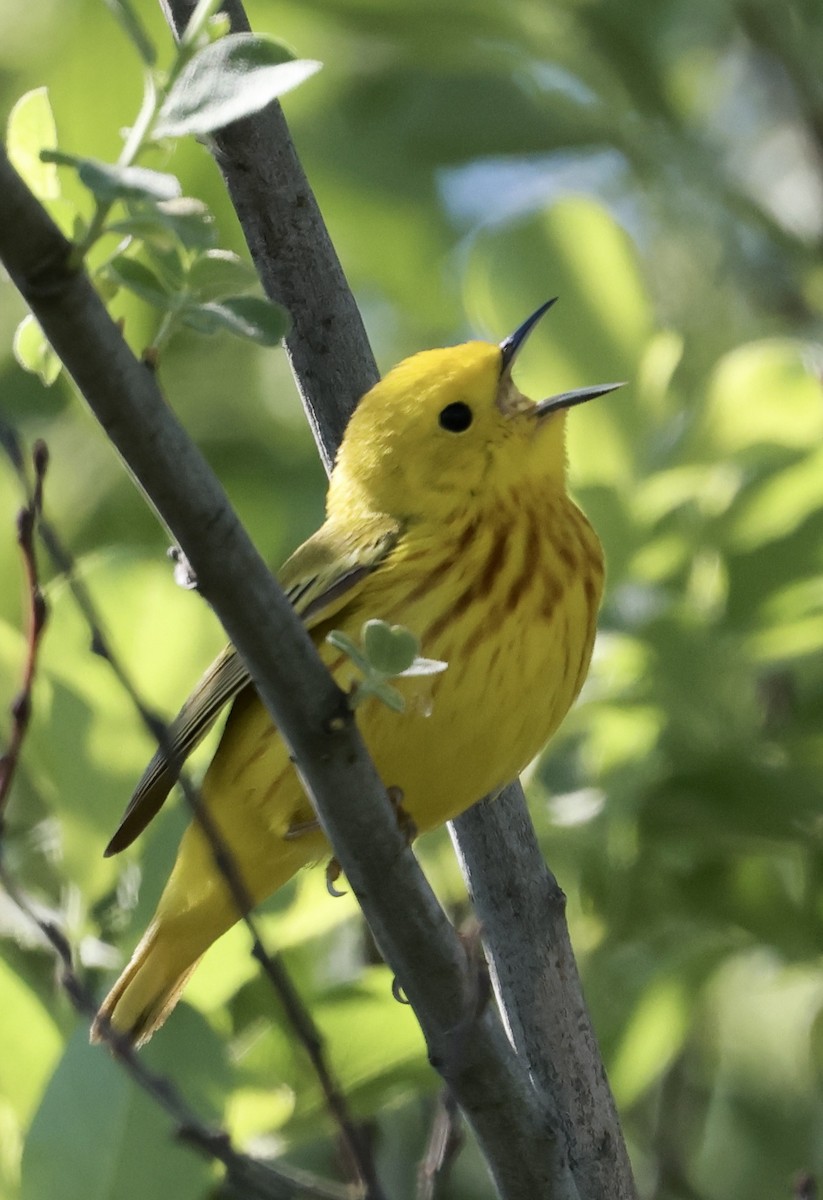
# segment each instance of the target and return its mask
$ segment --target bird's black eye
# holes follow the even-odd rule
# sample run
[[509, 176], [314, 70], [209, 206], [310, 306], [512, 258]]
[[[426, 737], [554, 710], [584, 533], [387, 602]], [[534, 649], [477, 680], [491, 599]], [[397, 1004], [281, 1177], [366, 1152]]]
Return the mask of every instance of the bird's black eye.
[[439, 423], [442, 428], [452, 433], [460, 433], [468, 429], [473, 419], [472, 409], [466, 403], [458, 401], [448, 405], [439, 413]]

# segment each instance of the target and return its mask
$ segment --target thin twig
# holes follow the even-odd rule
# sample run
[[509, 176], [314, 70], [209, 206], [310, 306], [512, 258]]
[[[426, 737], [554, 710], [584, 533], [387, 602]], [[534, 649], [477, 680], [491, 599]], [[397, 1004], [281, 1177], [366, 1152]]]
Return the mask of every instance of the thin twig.
[[[48, 451], [44, 442], [37, 441], [32, 456], [35, 478], [27, 503], [18, 513], [17, 526], [17, 540], [21, 549], [29, 599], [26, 661], [21, 687], [11, 706], [12, 724], [8, 748], [0, 758], [0, 831], [3, 816], [31, 713], [32, 690], [35, 676], [38, 650], [47, 619], [47, 606], [39, 585], [34, 543], [34, 531], [41, 513], [43, 483], [48, 464]], [[21, 476], [26, 480], [25, 464], [18, 451], [16, 465]]]
[[[242, 1180], [247, 1185], [243, 1195], [264, 1200], [288, 1200], [298, 1194], [321, 1200], [340, 1200], [346, 1193], [305, 1176], [297, 1179], [236, 1152], [226, 1131], [207, 1126], [185, 1103], [171, 1080], [149, 1069], [137, 1057], [128, 1039], [114, 1030], [107, 1021], [100, 1024], [102, 1036], [112, 1053], [124, 1066], [133, 1080], [173, 1117], [177, 1137], [224, 1164], [230, 1181]], [[37, 668], [37, 654], [46, 624], [46, 610], [41, 591], [35, 547], [35, 533], [42, 518], [42, 491], [49, 456], [44, 442], [37, 442], [33, 454], [35, 481], [18, 521], [18, 535], [27, 583], [29, 636], [21, 692], [12, 707], [13, 719], [12, 749], [3, 757], [3, 798], [9, 795], [25, 738]], [[41, 917], [7, 870], [3, 858], [4, 842], [0, 835], [0, 883], [13, 902], [41, 932], [61, 964], [60, 982], [78, 1013], [90, 1020], [98, 1014], [95, 1000], [75, 972], [70, 944], [54, 923]], [[22, 455], [9, 455], [29, 489]], [[8, 450], [8, 437], [2, 437], [3, 446]]]
[[439, 1185], [445, 1183], [449, 1170], [464, 1142], [464, 1136], [459, 1108], [450, 1090], [445, 1087], [438, 1097], [425, 1153], [418, 1170], [417, 1200], [435, 1200]]
[[[185, 773], [178, 776], [184, 798], [209, 843], [213, 858], [229, 889], [239, 914], [251, 937], [251, 952], [269, 981], [318, 1078], [328, 1111], [339, 1127], [348, 1163], [356, 1180], [364, 1186], [364, 1200], [383, 1200], [369, 1143], [349, 1111], [346, 1100], [328, 1062], [323, 1037], [294, 986], [280, 957], [267, 952], [250, 909], [254, 907], [238, 866], [196, 788]], [[19, 528], [25, 527], [28, 540], [23, 547], [32, 605], [30, 629], [35, 630], [35, 614], [46, 611], [37, 580], [32, 533], [35, 526], [54, 564], [63, 577], [88, 626], [93, 651], [108, 663], [146, 728], [164, 753], [171, 756], [171, 743], [167, 724], [146, 705], [114, 651], [90, 594], [76, 570], [73, 559], [52, 526], [42, 515], [42, 482], [48, 457], [44, 442], [35, 447], [35, 485], [26, 508], [22, 510]], [[14, 431], [4, 428], [0, 440], [25, 488], [28, 482]], [[30, 650], [24, 680], [25, 705], [15, 702], [15, 717], [18, 706], [28, 714], [28, 698], [34, 671], [34, 657], [43, 619], [34, 633], [30, 633]], [[21, 742], [26, 728], [15, 718], [14, 731]], [[33, 514], [26, 523], [21, 519], [24, 513]], [[9, 755], [0, 760], [0, 771]]]
[[[172, 1119], [175, 1125], [175, 1136], [222, 1163], [231, 1182], [243, 1181], [248, 1187], [242, 1196], [264, 1200], [290, 1200], [298, 1194], [320, 1200], [350, 1200], [350, 1191], [301, 1174], [295, 1176], [244, 1155], [235, 1149], [227, 1132], [205, 1124], [185, 1102], [173, 1082], [168, 1078], [148, 1068], [135, 1051], [127, 1037], [112, 1029], [107, 1021], [101, 1024], [101, 1035], [108, 1048], [138, 1086], [155, 1100]], [[1, 854], [3, 843], [0, 839], [0, 882], [11, 899], [42, 933], [55, 953], [61, 967], [60, 982], [78, 1014], [91, 1021], [97, 1014], [96, 1001], [74, 970], [71, 949], [63, 933], [52, 923], [39, 916], [7, 870]]]

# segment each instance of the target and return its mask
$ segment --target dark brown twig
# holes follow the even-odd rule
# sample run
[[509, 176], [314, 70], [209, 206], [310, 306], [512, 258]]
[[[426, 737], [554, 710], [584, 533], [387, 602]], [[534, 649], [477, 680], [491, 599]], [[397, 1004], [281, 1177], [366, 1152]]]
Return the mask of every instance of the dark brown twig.
[[[39, 585], [34, 543], [34, 532], [41, 514], [43, 483], [48, 464], [48, 451], [44, 442], [39, 441], [35, 444], [32, 456], [35, 480], [26, 504], [18, 513], [17, 526], [17, 540], [21, 549], [29, 601], [28, 612], [27, 651], [21, 687], [11, 706], [12, 724], [8, 748], [0, 758], [0, 827], [31, 714], [32, 692], [35, 676], [38, 650], [47, 619], [47, 606]], [[24, 462], [18, 448], [16, 463], [21, 477], [28, 484]]]
[[[226, 1169], [228, 1181], [246, 1188], [240, 1194], [251, 1200], [290, 1200], [298, 1194], [318, 1200], [347, 1200], [351, 1192], [301, 1174], [295, 1176], [243, 1155], [234, 1148], [225, 1130], [206, 1125], [188, 1106], [171, 1080], [147, 1067], [137, 1054], [128, 1039], [114, 1030], [105, 1022], [101, 1027], [101, 1036], [116, 1059], [122, 1064], [133, 1081], [156, 1101], [174, 1121], [176, 1137], [190, 1144], [204, 1154], [221, 1162]], [[6, 869], [0, 854], [0, 883], [16, 905], [40, 929], [61, 964], [60, 983], [78, 1014], [89, 1020], [97, 1015], [97, 1007], [94, 999], [74, 970], [71, 949], [63, 933], [51, 922], [40, 917]]]
[[[43, 482], [48, 464], [47, 444], [37, 442], [34, 449], [35, 485], [31, 488], [16, 434], [4, 425], [0, 440], [29, 497], [18, 517], [18, 542], [22, 551], [29, 606], [29, 634], [22, 688], [12, 706], [12, 734], [10, 748], [0, 759], [0, 815], [16, 769], [31, 711], [31, 690], [36, 674], [37, 650], [46, 621], [47, 608], [40, 588], [35, 551], [35, 533], [41, 538], [90, 628], [92, 650], [109, 664], [148, 729], [162, 747], [168, 743], [168, 728], [143, 702], [108, 640], [89, 593], [77, 574], [72, 558], [42, 513]], [[348, 1111], [346, 1102], [326, 1060], [323, 1039], [289, 977], [282, 961], [266, 951], [250, 912], [251, 902], [235, 862], [202, 804], [197, 788], [183, 775], [179, 780], [187, 802], [210, 842], [218, 870], [222, 872], [252, 938], [252, 954], [268, 978], [317, 1075], [331, 1115], [340, 1128], [350, 1167], [364, 1184], [366, 1200], [382, 1196], [374, 1172], [372, 1155]], [[21, 910], [36, 923], [62, 961], [62, 982], [78, 1012], [95, 1019], [97, 1015], [96, 1004], [73, 973], [69, 946], [56, 927], [37, 916], [0, 863], [0, 881]], [[103, 1039], [122, 1062], [127, 1040], [98, 1020]], [[224, 1140], [224, 1135], [209, 1134], [210, 1139]], [[371, 1173], [375, 1186], [366, 1181]]]
[[[79, 577], [72, 558], [48, 521], [42, 515], [42, 487], [49, 454], [44, 443], [38, 442], [34, 449], [35, 484], [30, 489], [15, 433], [4, 426], [0, 441], [29, 495], [27, 505], [21, 510], [18, 527], [30, 600], [29, 645], [22, 689], [13, 706], [13, 729], [10, 749], [0, 760], [0, 813], [17, 763], [30, 712], [30, 695], [36, 668], [36, 654], [47, 610], [40, 588], [34, 546], [35, 529], [59, 572], [63, 575], [89, 629], [93, 651], [109, 664], [149, 732], [165, 752], [171, 751], [168, 730], [164, 722], [146, 706], [114, 652], [87, 588]], [[179, 781], [187, 803], [208, 839], [218, 870], [222, 873], [252, 940], [251, 953], [267, 977], [318, 1078], [330, 1114], [339, 1127], [351, 1172], [364, 1186], [364, 1200], [383, 1200], [369, 1145], [348, 1110], [346, 1102], [327, 1062], [323, 1038], [293, 985], [282, 960], [266, 951], [250, 911], [252, 904], [239, 869], [191, 781], [182, 773]], [[109, 1045], [102, 1022], [96, 1024]], [[46, 937], [55, 945], [49, 931], [41, 926]], [[96, 1007], [90, 999], [92, 1016], [97, 1017]], [[19, 895], [6, 888], [19, 905]], [[28, 915], [36, 920], [29, 906], [24, 908]], [[125, 1043], [113, 1030], [112, 1036]]]
[[[322, 1200], [340, 1200], [346, 1193], [305, 1176], [297, 1179], [238, 1153], [232, 1146], [227, 1132], [206, 1126], [186, 1104], [171, 1081], [146, 1067], [137, 1057], [129, 1041], [104, 1022], [100, 1029], [105, 1043], [139, 1086], [154, 1098], [174, 1120], [177, 1137], [192, 1144], [203, 1153], [222, 1162], [231, 1181], [244, 1181], [244, 1195], [262, 1200], [288, 1200], [298, 1194]], [[37, 667], [37, 654], [45, 627], [47, 609], [41, 592], [34, 537], [42, 521], [43, 484], [48, 463], [48, 452], [44, 442], [36, 442], [33, 453], [35, 480], [30, 488], [17, 440], [5, 428], [1, 439], [28, 492], [28, 500], [18, 517], [18, 536], [27, 584], [28, 610], [28, 643], [21, 690], [12, 706], [13, 722], [10, 750], [2, 757], [2, 801], [9, 795], [27, 731]], [[40, 916], [7, 870], [2, 856], [3, 842], [0, 835], [0, 884], [19, 909], [36, 925], [53, 950], [61, 966], [60, 982], [78, 1013], [88, 1019], [95, 1017], [98, 1010], [94, 999], [75, 972], [69, 943], [54, 923]]]

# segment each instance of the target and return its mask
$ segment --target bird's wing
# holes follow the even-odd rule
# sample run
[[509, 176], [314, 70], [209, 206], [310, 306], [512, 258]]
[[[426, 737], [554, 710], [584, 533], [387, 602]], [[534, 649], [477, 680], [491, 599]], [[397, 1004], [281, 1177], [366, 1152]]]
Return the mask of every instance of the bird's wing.
[[[212, 664], [167, 730], [168, 745], [156, 752], [137, 785], [123, 816], [104, 853], [107, 858], [129, 846], [159, 811], [177, 779], [184, 763], [215, 722], [223, 708], [252, 682], [245, 664], [233, 646], [229, 644]], [[358, 593], [367, 578], [384, 560], [397, 541], [398, 527], [387, 521], [378, 523], [368, 537], [348, 540], [327, 524], [299, 548], [284, 565], [279, 575], [281, 585], [308, 629], [333, 616]]]

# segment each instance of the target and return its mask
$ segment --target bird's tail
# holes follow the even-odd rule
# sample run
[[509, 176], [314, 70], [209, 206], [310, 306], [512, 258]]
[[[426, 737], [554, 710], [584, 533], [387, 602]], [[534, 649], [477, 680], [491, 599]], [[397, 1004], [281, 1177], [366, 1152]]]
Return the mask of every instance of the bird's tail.
[[164, 920], [156, 915], [147, 929], [126, 967], [101, 1005], [91, 1030], [91, 1042], [102, 1041], [106, 1022], [116, 1032], [125, 1036], [136, 1046], [142, 1046], [165, 1021], [176, 1004], [185, 985], [197, 965], [204, 950], [238, 918], [227, 909], [227, 916], [219, 929], [211, 922], [206, 938], [202, 930], [194, 931], [190, 921]]
[[[204, 952], [239, 919], [239, 910], [229, 891], [208, 857], [211, 853], [194, 825], [190, 827], [183, 839], [175, 868], [152, 920], [123, 972], [101, 1005], [91, 1031], [92, 1042], [104, 1040], [106, 1024], [139, 1047], [165, 1022]], [[305, 864], [322, 856], [328, 845], [319, 829], [293, 840], [280, 842], [276, 852], [248, 862], [244, 882], [252, 904], [258, 903], [281, 887]], [[193, 893], [192, 879], [198, 880]]]

